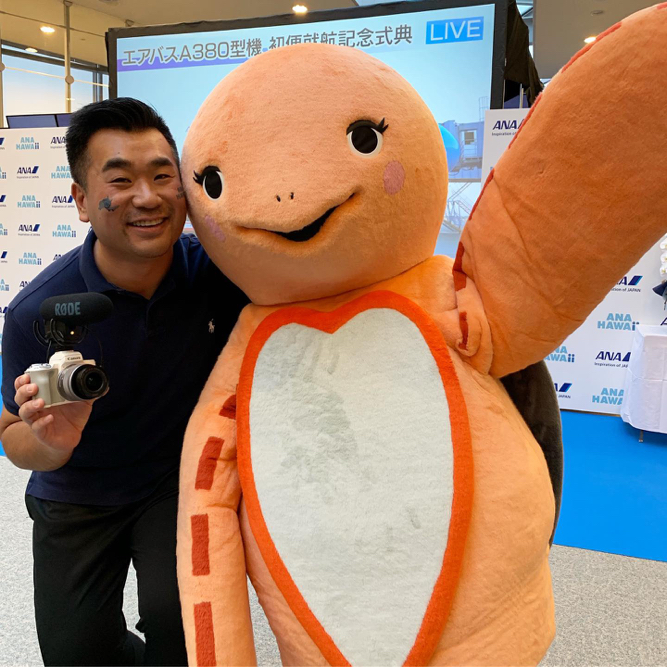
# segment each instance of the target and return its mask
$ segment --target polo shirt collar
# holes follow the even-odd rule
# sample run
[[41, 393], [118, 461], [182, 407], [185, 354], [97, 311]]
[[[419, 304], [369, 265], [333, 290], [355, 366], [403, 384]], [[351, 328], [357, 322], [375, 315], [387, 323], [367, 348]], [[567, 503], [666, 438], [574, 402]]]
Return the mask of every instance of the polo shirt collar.
[[[93, 248], [97, 238], [91, 227], [82, 245], [79, 260], [79, 270], [88, 290], [92, 292], [125, 291], [108, 281], [101, 273], [95, 261]], [[173, 259], [169, 270], [152, 299], [154, 299], [167, 293], [177, 286], [187, 284], [187, 258], [183, 244], [180, 237], [173, 246]]]

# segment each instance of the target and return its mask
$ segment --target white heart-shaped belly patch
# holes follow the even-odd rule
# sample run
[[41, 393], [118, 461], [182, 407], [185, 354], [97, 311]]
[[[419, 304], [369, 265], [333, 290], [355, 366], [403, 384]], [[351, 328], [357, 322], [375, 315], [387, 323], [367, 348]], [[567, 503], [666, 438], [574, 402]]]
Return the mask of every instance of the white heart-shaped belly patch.
[[[331, 314], [292, 308], [292, 314], [305, 313], [306, 319], [279, 312], [276, 319], [249, 348], [239, 389], [239, 467], [251, 525], [266, 563], [293, 610], [330, 662], [363, 665], [401, 665], [433, 648], [435, 631], [441, 632], [455, 586], [465, 534], [459, 534], [469, 515], [469, 451], [456, 457], [448, 396], [453, 390], [442, 374], [447, 362], [455, 382], [451, 361], [440, 346], [434, 351], [432, 327], [425, 332], [415, 314], [427, 315], [408, 300], [393, 294], [386, 304], [378, 291]], [[455, 507], [455, 466], [459, 482], [465, 486]], [[454, 511], [458, 530], [449, 531]], [[459, 437], [462, 449], [470, 439]]]

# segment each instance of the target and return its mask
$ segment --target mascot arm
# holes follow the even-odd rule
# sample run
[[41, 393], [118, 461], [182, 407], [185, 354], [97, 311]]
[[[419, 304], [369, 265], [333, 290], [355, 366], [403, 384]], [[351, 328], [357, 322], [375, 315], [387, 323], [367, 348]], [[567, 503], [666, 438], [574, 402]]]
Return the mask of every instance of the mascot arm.
[[[491, 332], [493, 355], [489, 371], [499, 378], [543, 359], [580, 325], [600, 301], [667, 229], [667, 2], [638, 13], [609, 29], [575, 57], [550, 83], [534, 105], [516, 137], [490, 175], [464, 230], [453, 271], [460, 317], [468, 313], [475, 319], [483, 311]], [[474, 349], [475, 337], [471, 327], [471, 348], [464, 334], [461, 349], [472, 364], [482, 348]]]
[[201, 667], [205, 665], [255, 665], [256, 661], [249, 605], [244, 550], [238, 516], [241, 494], [236, 457], [235, 395], [241, 361], [245, 347], [242, 323], [244, 311], [209, 379], [188, 425], [185, 437], [181, 468], [177, 555], [179, 584], [187, 647], [190, 665]]

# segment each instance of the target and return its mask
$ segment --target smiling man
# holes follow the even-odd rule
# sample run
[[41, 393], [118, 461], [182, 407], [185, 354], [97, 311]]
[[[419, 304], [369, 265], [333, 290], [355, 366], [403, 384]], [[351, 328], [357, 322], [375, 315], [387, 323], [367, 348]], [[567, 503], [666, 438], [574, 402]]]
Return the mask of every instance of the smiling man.
[[[1, 437], [8, 458], [18, 467], [33, 470], [25, 500], [32, 519], [36, 624], [45, 665], [187, 665], [176, 581], [175, 546], [179, 459], [184, 430], [202, 387], [246, 299], [210, 262], [196, 237], [182, 235], [187, 205], [181, 184], [177, 150], [170, 131], [154, 110], [137, 100], [122, 98], [88, 105], [74, 115], [65, 140], [79, 218], [93, 227], [84, 242], [43, 271], [9, 304], [4, 331]], [[50, 296], [88, 291], [104, 293], [114, 302], [112, 317], [91, 327], [91, 333], [77, 349], [87, 358], [103, 361], [110, 383], [109, 393], [94, 402], [76, 402], [46, 409], [24, 369], [45, 359], [47, 351], [31, 333], [42, 301]], [[122, 610], [123, 592], [130, 561], [137, 572], [140, 621], [136, 627], [145, 635], [145, 643], [127, 630]]]

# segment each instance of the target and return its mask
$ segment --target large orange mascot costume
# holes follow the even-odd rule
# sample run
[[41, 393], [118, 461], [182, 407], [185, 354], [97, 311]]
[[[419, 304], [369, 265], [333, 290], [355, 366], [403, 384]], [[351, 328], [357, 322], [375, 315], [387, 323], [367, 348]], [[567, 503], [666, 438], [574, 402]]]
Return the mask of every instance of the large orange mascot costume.
[[544, 455], [498, 379], [539, 360], [556, 348], [667, 228], [667, 7], [662, 5], [636, 14], [607, 32], [554, 78], [488, 181], [464, 231], [456, 260], [433, 255], [448, 192], [446, 158], [439, 130], [424, 102], [394, 70], [357, 49], [303, 44], [262, 54], [229, 74], [206, 99], [191, 127], [184, 148], [183, 169], [193, 225], [212, 259], [251, 298], [207, 383], [187, 431], [183, 457], [178, 556], [184, 619], [191, 665], [248, 665], [255, 661], [246, 579], [249, 574], [278, 642], [285, 665], [506, 665], [539, 663], [554, 636], [554, 608], [547, 552], [554, 521], [554, 496]]

